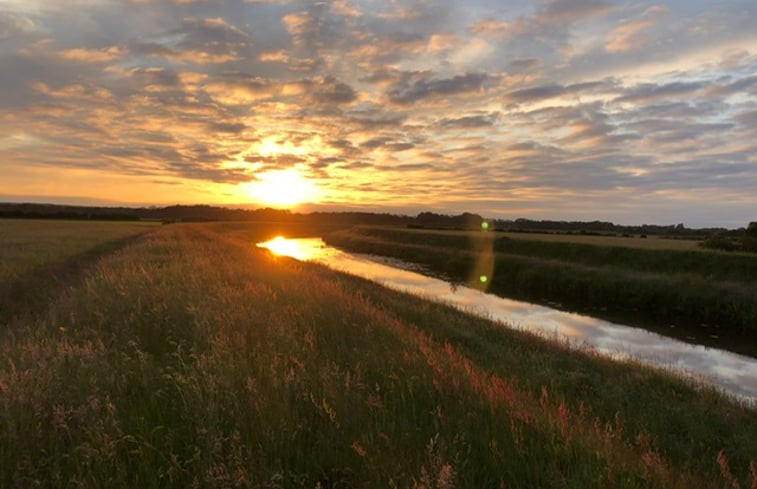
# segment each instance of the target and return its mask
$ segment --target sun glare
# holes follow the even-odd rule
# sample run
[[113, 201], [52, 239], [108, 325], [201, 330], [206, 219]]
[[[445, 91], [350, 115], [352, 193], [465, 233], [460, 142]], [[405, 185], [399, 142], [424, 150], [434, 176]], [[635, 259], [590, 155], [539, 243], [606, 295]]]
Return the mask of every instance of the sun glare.
[[290, 256], [294, 257], [299, 253], [299, 248], [295, 242], [284, 238], [282, 236], [278, 236], [273, 239], [264, 243], [258, 244], [259, 247], [263, 247], [269, 249], [273, 253], [277, 255]]
[[258, 180], [244, 185], [244, 189], [253, 200], [265, 205], [275, 207], [292, 207], [304, 203], [313, 203], [317, 201], [321, 192], [315, 184], [309, 181], [296, 168], [287, 170], [275, 170], [257, 175]]
[[305, 261], [315, 259], [327, 252], [323, 242], [320, 238], [294, 239], [288, 239], [281, 236], [277, 236], [271, 240], [257, 244], [257, 247], [267, 249], [277, 256], [286, 256]]

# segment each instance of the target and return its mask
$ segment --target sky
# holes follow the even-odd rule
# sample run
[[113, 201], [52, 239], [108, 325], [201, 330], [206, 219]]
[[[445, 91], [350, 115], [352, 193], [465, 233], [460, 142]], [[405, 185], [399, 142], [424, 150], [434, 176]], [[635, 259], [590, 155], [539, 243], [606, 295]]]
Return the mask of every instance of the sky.
[[589, 0], [322, 0], [0, 0], [0, 200], [123, 205], [205, 204], [292, 207], [299, 210], [366, 210], [414, 214], [423, 210], [446, 213], [477, 212], [486, 217], [603, 220], [627, 224], [645, 223], [740, 227], [757, 217], [757, 2], [705, 0], [633, 1]]

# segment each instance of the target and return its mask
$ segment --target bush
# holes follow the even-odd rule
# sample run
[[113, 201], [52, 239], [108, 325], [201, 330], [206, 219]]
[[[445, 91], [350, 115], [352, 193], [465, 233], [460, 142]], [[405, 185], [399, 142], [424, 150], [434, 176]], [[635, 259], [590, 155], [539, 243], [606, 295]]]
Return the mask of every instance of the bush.
[[741, 247], [743, 251], [757, 253], [757, 237], [748, 236], [743, 238]]
[[739, 248], [737, 244], [732, 240], [728, 238], [721, 236], [713, 236], [704, 240], [700, 245], [705, 248], [712, 249], [727, 251], [735, 251]]

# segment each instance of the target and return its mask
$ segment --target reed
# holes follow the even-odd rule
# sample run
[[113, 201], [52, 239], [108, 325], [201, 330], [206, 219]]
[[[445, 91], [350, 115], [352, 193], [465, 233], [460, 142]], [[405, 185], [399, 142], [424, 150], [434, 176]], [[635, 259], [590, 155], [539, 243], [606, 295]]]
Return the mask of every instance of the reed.
[[[384, 255], [426, 265], [433, 272], [473, 287], [482, 288], [474, 271], [483, 262], [491, 262], [492, 272], [484, 287], [490, 292], [539, 303], [560, 303], [566, 308], [590, 313], [602, 317], [664, 330], [672, 323], [678, 325], [680, 334], [713, 334], [731, 340], [739, 351], [754, 355], [757, 351], [753, 338], [757, 322], [757, 262], [752, 257], [711, 252], [635, 249], [560, 242], [543, 242], [502, 238], [493, 233], [470, 234], [410, 231], [382, 228], [356, 228], [328, 234], [325, 239], [331, 244], [351, 251]], [[699, 327], [703, 323], [712, 329]]]

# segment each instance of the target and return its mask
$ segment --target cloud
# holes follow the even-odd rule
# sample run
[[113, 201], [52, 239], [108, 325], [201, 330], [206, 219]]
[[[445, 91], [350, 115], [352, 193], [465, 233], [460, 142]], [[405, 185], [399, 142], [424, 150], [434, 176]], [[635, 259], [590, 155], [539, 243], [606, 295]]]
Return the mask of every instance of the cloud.
[[427, 40], [418, 34], [412, 33], [393, 33], [389, 36], [378, 38], [372, 38], [362, 43], [357, 44], [350, 49], [350, 55], [356, 59], [365, 60], [369, 60], [374, 63], [389, 63], [406, 58], [420, 55], [427, 49], [428, 45]]
[[147, 56], [175, 62], [199, 64], [220, 64], [241, 59], [252, 50], [252, 43], [249, 35], [222, 18], [218, 17], [199, 18], [189, 17], [183, 19], [180, 28], [170, 30], [158, 36], [153, 36], [153, 40], [141, 40], [132, 42], [129, 47], [133, 54], [137, 56]]
[[188, 49], [174, 50], [158, 44], [137, 44], [132, 47], [135, 54], [142, 54], [171, 61], [182, 63], [205, 64], [228, 63], [228, 62], [241, 59], [239, 55], [234, 51], [216, 54], [201, 50], [192, 50]]
[[[172, 69], [163, 67], [138, 67], [130, 70], [128, 73], [131, 77], [148, 86], [153, 85], [172, 87], [178, 87], [185, 81], [193, 81], [192, 76], [187, 73], [179, 73]], [[199, 82], [201, 78], [194, 80]]]
[[494, 113], [492, 114], [485, 114], [471, 115], [454, 118], [446, 118], [439, 121], [439, 125], [446, 128], [472, 129], [477, 128], [492, 127], [497, 121], [500, 114]]
[[286, 5], [293, 3], [297, 1], [298, 0], [244, 0], [245, 3], [258, 4]]
[[515, 59], [511, 61], [509, 65], [513, 68], [518, 71], [525, 71], [532, 70], [538, 68], [542, 65], [542, 61], [537, 58], [524, 58], [520, 59]]
[[313, 102], [319, 104], [336, 105], [349, 103], [354, 101], [357, 97], [356, 91], [350, 86], [330, 76], [312, 79], [308, 79], [297, 82], [298, 85], [302, 87], [308, 98]]
[[707, 92], [710, 96], [722, 97], [740, 93], [745, 94], [750, 94], [754, 95], [757, 91], [757, 75], [754, 75], [721, 82], [709, 88]]
[[6, 40], [18, 37], [30, 35], [39, 31], [39, 27], [30, 17], [26, 15], [0, 11], [0, 41]]
[[757, 127], [757, 109], [742, 112], [735, 116], [735, 120], [745, 127], [750, 128]]
[[469, 29], [477, 35], [500, 39], [511, 39], [523, 36], [559, 36], [565, 30], [575, 23], [606, 15], [615, 8], [612, 3], [602, 0], [553, 0], [548, 2], [529, 16], [523, 16], [510, 21], [487, 17], [472, 24]]
[[643, 101], [648, 102], [663, 99], [668, 100], [673, 97], [681, 97], [688, 96], [705, 88], [708, 84], [703, 81], [677, 81], [673, 82], [659, 84], [651, 83], [644, 83], [633, 86], [626, 90], [624, 95], [617, 98], [615, 102], [639, 102]]
[[333, 12], [339, 15], [350, 17], [360, 17], [362, 13], [359, 8], [355, 7], [353, 0], [333, 0], [330, 5]]
[[456, 35], [444, 34], [434, 34], [429, 38], [428, 45], [428, 50], [435, 53], [449, 51], [456, 48], [463, 42], [463, 39]]
[[291, 59], [288, 53], [284, 50], [280, 49], [280, 50], [262, 52], [259, 56], [260, 61], [265, 62], [271, 62], [288, 63]]
[[310, 32], [316, 32], [315, 25], [316, 19], [310, 12], [298, 12], [287, 14], [282, 18], [282, 22], [290, 34], [295, 37], [304, 35]]
[[380, 137], [375, 137], [361, 143], [361, 147], [371, 150], [381, 148], [389, 151], [396, 152], [406, 151], [415, 147], [415, 143], [404, 141], [397, 141], [391, 136], [378, 136]]
[[74, 48], [59, 52], [59, 54], [62, 59], [87, 63], [108, 63], [124, 56], [127, 52], [124, 48], [117, 46], [110, 46], [110, 47], [98, 49], [80, 48]]
[[576, 22], [590, 19], [594, 17], [602, 16], [610, 12], [614, 7], [612, 3], [602, 0], [554, 0], [538, 11], [535, 17], [538, 23], [556, 25]]
[[510, 39], [527, 33], [530, 27], [529, 21], [525, 19], [520, 19], [516, 21], [509, 22], [492, 18], [487, 18], [476, 22], [470, 26], [470, 30], [476, 35], [498, 39]]
[[648, 30], [653, 26], [662, 18], [672, 13], [667, 7], [661, 6], [653, 6], [648, 8], [642, 13], [638, 19], [631, 21], [627, 21], [614, 28], [609, 34], [609, 39], [605, 49], [607, 52], [616, 53], [628, 51], [639, 48], [646, 44], [647, 40], [643, 35], [644, 31]]
[[248, 105], [260, 100], [269, 99], [279, 91], [280, 87], [277, 83], [264, 79], [240, 73], [241, 74], [229, 74], [222, 77], [215, 78], [203, 85], [203, 89], [215, 100], [225, 105], [235, 106], [240, 105]]
[[391, 102], [401, 105], [410, 105], [422, 100], [433, 97], [452, 96], [481, 91], [484, 87], [485, 82], [489, 79], [489, 75], [482, 73], [469, 73], [444, 79], [438, 79], [422, 77], [411, 81], [405, 80], [390, 88], [387, 94]]
[[750, 184], [757, 179], [755, 136], [757, 98], [757, 47], [751, 27], [757, 18], [757, 8], [703, 7], [701, 16], [679, 2], [656, 6], [589, 0], [547, 0], [535, 3], [398, 0], [394, 2], [270, 0], [240, 2], [155, 0], [134, 4], [117, 0], [9, 1], [0, 18], [0, 190], [34, 173], [70, 170], [185, 183], [181, 188], [212, 188], [215, 193], [195, 194], [198, 199], [234, 192], [230, 186], [254, 179], [255, 172], [299, 166], [329, 191], [331, 202], [402, 203], [480, 211], [567, 213], [569, 209], [612, 213], [618, 195], [640, 207], [648, 200], [664, 208], [662, 193], [691, 204], [691, 188], [706, 188], [757, 206]]
[[547, 99], [570, 95], [595, 92], [602, 89], [608, 89], [612, 85], [608, 82], [600, 81], [594, 82], [584, 82], [565, 86], [557, 84], [541, 85], [529, 88], [514, 91], [504, 94], [504, 100], [508, 102], [517, 103], [524, 103], [542, 101]]

